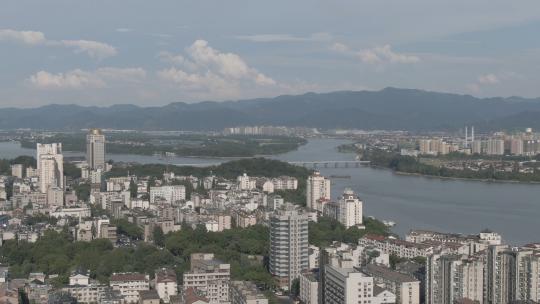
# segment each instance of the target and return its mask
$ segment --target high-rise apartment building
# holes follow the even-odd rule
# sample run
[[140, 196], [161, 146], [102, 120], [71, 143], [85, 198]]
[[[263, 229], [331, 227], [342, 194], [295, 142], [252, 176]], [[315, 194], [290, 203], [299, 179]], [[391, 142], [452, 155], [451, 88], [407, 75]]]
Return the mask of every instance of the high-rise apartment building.
[[439, 303], [448, 304], [466, 300], [476, 303], [501, 303], [501, 304], [532, 301], [536, 303], [540, 298], [540, 253], [538, 245], [530, 245], [533, 247], [511, 248], [506, 245], [491, 245], [486, 249], [472, 255], [444, 254], [439, 253], [428, 256], [426, 263], [425, 290], [425, 303]]
[[63, 174], [63, 164], [62, 145], [61, 143], [43, 144], [37, 143], [37, 164], [39, 175], [40, 193], [47, 193], [47, 189], [50, 187], [55, 187], [63, 189], [64, 185]]
[[306, 206], [309, 209], [313, 209], [323, 213], [323, 206], [320, 202], [320, 200], [330, 200], [331, 196], [331, 183], [329, 179], [321, 175], [317, 170], [313, 175], [309, 176], [307, 181]]
[[483, 143], [481, 140], [471, 141], [471, 149], [473, 154], [482, 154], [483, 152], [483, 147], [482, 143]]
[[426, 276], [425, 299], [426, 304], [445, 303], [452, 304], [464, 299], [467, 299], [477, 303], [483, 303], [484, 299], [484, 277], [485, 263], [483, 255], [474, 256], [446, 255], [435, 254], [427, 257], [426, 268]]
[[355, 194], [351, 189], [346, 189], [338, 202], [337, 220], [344, 225], [347, 229], [353, 226], [358, 226], [362, 225], [363, 221], [363, 203]]
[[301, 272], [309, 268], [308, 235], [308, 216], [296, 210], [294, 206], [285, 204], [284, 209], [278, 210], [270, 217], [270, 262], [269, 269], [271, 274], [276, 277], [281, 287], [286, 288], [290, 288], [292, 281], [300, 276]]
[[491, 139], [486, 141], [486, 154], [489, 155], [503, 155], [504, 153], [504, 140], [496, 139]]
[[89, 168], [93, 170], [99, 169], [104, 170], [105, 168], [105, 137], [100, 129], [91, 129], [86, 137], [87, 151], [86, 159], [88, 164]]

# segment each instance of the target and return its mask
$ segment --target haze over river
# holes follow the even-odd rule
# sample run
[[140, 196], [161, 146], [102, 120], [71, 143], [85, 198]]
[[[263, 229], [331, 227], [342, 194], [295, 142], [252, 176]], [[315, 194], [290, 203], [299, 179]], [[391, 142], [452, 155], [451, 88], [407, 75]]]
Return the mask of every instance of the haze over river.
[[[353, 188], [364, 202], [364, 214], [374, 216], [382, 220], [391, 220], [397, 223], [393, 230], [401, 235], [414, 228], [429, 229], [445, 232], [476, 233], [485, 228], [501, 233], [506, 241], [515, 245], [531, 242], [540, 242], [540, 184], [497, 183], [474, 181], [454, 180], [398, 175], [384, 169], [377, 169], [365, 166], [345, 168], [326, 168], [319, 166], [321, 173], [326, 176], [337, 175], [350, 175], [351, 179], [339, 178], [332, 179], [332, 197], [336, 198], [346, 187]], [[354, 154], [337, 153], [337, 146], [348, 141], [332, 139], [313, 139], [295, 151], [272, 157], [284, 161], [319, 161], [354, 160]], [[13, 158], [19, 155], [35, 155], [35, 150], [20, 148], [17, 143], [0, 143], [0, 158]], [[108, 154], [107, 159], [145, 163], [163, 163], [165, 160], [150, 156]], [[175, 157], [169, 160], [171, 164], [211, 164], [227, 161], [223, 159]], [[78, 156], [83, 154], [66, 152], [65, 156]]]

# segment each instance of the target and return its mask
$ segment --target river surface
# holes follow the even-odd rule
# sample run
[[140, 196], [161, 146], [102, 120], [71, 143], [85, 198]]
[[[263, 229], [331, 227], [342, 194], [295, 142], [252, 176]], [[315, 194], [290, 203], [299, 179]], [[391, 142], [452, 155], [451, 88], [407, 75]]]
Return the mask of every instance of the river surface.
[[[502, 234], [503, 238], [509, 243], [518, 245], [533, 242], [540, 242], [540, 185], [535, 184], [502, 183], [475, 181], [452, 180], [413, 176], [397, 175], [388, 170], [371, 168], [366, 166], [343, 168], [338, 168], [319, 166], [318, 170], [324, 175], [347, 175], [352, 178], [332, 178], [332, 197], [336, 198], [346, 187], [352, 188], [364, 202], [364, 214], [374, 216], [380, 219], [391, 220], [397, 223], [393, 230], [402, 236], [411, 229], [428, 229], [445, 232], [476, 233], [483, 229], [488, 228]], [[355, 155], [336, 152], [336, 147], [348, 141], [332, 139], [314, 139], [295, 151], [272, 157], [284, 161], [328, 161], [353, 160]], [[219, 163], [227, 160], [212, 158], [197, 158], [177, 157], [166, 160], [153, 156], [125, 155], [107, 155], [108, 160], [147, 163], [196, 164], [202, 165]], [[13, 158], [20, 155], [35, 155], [35, 150], [20, 148], [17, 143], [0, 143], [0, 158]], [[82, 156], [82, 153], [65, 152], [65, 156]]]

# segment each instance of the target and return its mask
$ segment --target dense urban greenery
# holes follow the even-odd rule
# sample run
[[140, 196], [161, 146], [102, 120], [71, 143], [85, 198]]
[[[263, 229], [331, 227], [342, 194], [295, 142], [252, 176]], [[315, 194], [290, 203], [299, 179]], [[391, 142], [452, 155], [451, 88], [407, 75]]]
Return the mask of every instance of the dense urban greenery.
[[[29, 243], [24, 241], [8, 240], [0, 248], [0, 262], [10, 264], [10, 275], [14, 278], [27, 277], [30, 272], [43, 272], [48, 275], [53, 274], [59, 274], [58, 284], [66, 284], [70, 272], [78, 268], [90, 270], [90, 276], [106, 283], [113, 272], [127, 272], [132, 271], [153, 274], [155, 270], [161, 267], [170, 267], [175, 269], [181, 279], [181, 274], [189, 269], [190, 254], [200, 252], [213, 252], [220, 259], [231, 264], [232, 278], [242, 280], [250, 280], [269, 289], [275, 286], [273, 278], [265, 269], [263, 257], [267, 255], [268, 247], [268, 231], [266, 227], [256, 225], [246, 229], [237, 228], [220, 232], [207, 232], [203, 225], [193, 229], [185, 225], [181, 231], [167, 234], [163, 238], [164, 249], [145, 243], [140, 243], [133, 247], [126, 247], [114, 248], [108, 239], [97, 239], [90, 242], [73, 241], [72, 237], [65, 228], [59, 232], [49, 229], [36, 243]], [[124, 220], [118, 220], [114, 222], [122, 232], [140, 237], [142, 232], [136, 227]]]
[[506, 172], [498, 171], [493, 168], [475, 171], [476, 170], [464, 169], [460, 170], [447, 168], [443, 166], [438, 166], [422, 163], [418, 158], [409, 156], [400, 156], [397, 152], [393, 152], [378, 150], [371, 150], [363, 152], [363, 159], [371, 161], [371, 165], [388, 168], [398, 172], [431, 176], [446, 178], [459, 178], [484, 180], [505, 181], [536, 182], [540, 182], [540, 171], [537, 167], [533, 173], [527, 174], [514, 171], [510, 172]]
[[327, 217], [320, 217], [318, 222], [309, 222], [309, 243], [319, 247], [324, 247], [330, 245], [332, 242], [337, 241], [348, 243], [357, 243], [358, 239], [368, 233], [372, 234], [383, 235], [385, 236], [390, 234], [389, 228], [379, 221], [371, 218], [364, 218], [364, 223], [365, 229], [360, 229], [356, 227], [351, 227], [347, 230], [342, 224], [337, 221]]

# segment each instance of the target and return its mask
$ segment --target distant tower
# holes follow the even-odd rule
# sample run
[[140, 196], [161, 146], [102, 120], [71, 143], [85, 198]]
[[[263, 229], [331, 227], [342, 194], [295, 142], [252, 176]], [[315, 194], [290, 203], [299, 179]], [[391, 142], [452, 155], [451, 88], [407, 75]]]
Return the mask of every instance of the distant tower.
[[471, 143], [474, 142], [475, 138], [475, 134], [474, 127], [473, 125], [471, 128]]
[[87, 155], [86, 157], [88, 165], [92, 170], [100, 169], [103, 170], [105, 169], [105, 137], [100, 129], [91, 129], [87, 135], [86, 139], [87, 147]]

